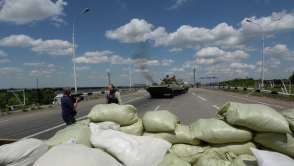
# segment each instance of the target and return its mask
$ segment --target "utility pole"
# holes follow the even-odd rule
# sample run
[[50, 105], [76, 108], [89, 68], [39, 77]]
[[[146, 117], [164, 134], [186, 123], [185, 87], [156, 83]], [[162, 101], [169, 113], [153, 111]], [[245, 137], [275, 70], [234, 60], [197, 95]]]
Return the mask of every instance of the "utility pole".
[[195, 80], [195, 76], [196, 70], [194, 67], [194, 88], [196, 85]]
[[108, 72], [108, 85], [111, 84], [110, 77], [110, 72]]
[[37, 90], [38, 88], [38, 78], [37, 80]]

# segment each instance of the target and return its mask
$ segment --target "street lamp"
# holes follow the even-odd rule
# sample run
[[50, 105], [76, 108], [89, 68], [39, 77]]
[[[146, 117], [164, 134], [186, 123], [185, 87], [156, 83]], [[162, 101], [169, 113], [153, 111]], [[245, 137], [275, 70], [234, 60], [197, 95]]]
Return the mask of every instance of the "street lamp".
[[[129, 62], [129, 73], [130, 85], [130, 89], [131, 87], [131, 75], [130, 64], [130, 60]], [[130, 53], [129, 58], [130, 59], [131, 54], [136, 51], [138, 50], [136, 49]]]
[[80, 15], [89, 11], [89, 8], [86, 8], [85, 10], [76, 16], [73, 22], [73, 33], [72, 37], [73, 39], [73, 51], [74, 65], [74, 76], [75, 90], [75, 94], [77, 94], [77, 87], [76, 72], [76, 63], [75, 52], [75, 48], [74, 33], [74, 24], [76, 20]]
[[[262, 62], [261, 77], [262, 81], [261, 82], [261, 89], [263, 89], [264, 85], [264, 31], [261, 25], [260, 25], [256, 23], [251, 21], [252, 20], [246, 19], [246, 21], [257, 25], [261, 28], [262, 32]], [[280, 20], [280, 18], [275, 19], [273, 22], [271, 22], [264, 27], [266, 27], [270, 24], [276, 21]]]

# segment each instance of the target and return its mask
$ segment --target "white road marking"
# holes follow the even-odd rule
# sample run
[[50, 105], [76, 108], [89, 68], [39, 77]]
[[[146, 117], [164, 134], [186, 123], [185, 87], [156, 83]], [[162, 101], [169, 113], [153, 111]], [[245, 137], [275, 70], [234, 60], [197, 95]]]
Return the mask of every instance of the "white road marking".
[[193, 95], [197, 95], [196, 94], [192, 92]]
[[143, 96], [141, 97], [139, 97], [128, 101], [123, 103], [124, 104], [128, 103], [132, 101], [137, 100], [143, 97], [145, 96]]
[[154, 111], [157, 111], [160, 106], [157, 106]]
[[211, 105], [214, 107], [218, 109], [220, 108], [214, 105]]
[[[59, 127], [66, 125], [67, 124], [62, 124], [48, 129], [46, 130], [44, 130], [42, 131], [29, 136], [23, 138], [30, 138], [40, 134], [44, 133], [48, 131], [50, 131]], [[84, 118], [87, 116], [83, 116], [83, 117], [76, 119], [79, 120]]]
[[206, 101], [206, 100], [198, 95], [198, 97], [205, 101]]
[[[286, 108], [279, 106], [269, 104], [257, 101], [244, 98], [231, 95], [220, 93], [216, 93], [219, 94], [226, 95], [232, 97], [241, 99], [253, 102], [266, 105], [273, 106], [274, 107], [286, 109]], [[213, 92], [211, 93], [215, 93], [217, 92]]]

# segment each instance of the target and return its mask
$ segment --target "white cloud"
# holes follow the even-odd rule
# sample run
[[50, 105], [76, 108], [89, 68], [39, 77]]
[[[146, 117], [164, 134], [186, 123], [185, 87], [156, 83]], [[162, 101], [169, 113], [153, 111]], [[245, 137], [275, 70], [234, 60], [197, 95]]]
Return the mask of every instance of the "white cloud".
[[162, 61], [162, 65], [165, 66], [169, 66], [174, 63], [174, 61], [170, 59], [169, 60], [167, 59], [163, 59]]
[[118, 55], [114, 55], [110, 57], [110, 63], [113, 64], [128, 64], [126, 63], [131, 62], [130, 60], [132, 59], [128, 59], [126, 60], [122, 57]]
[[266, 65], [267, 63], [268, 67], [273, 68], [277, 68], [280, 64], [281, 66], [281, 63], [278, 59], [274, 58], [270, 58], [267, 62]]
[[18, 74], [23, 73], [23, 69], [17, 68], [5, 67], [7, 68], [0, 68], [0, 72], [1, 76], [3, 74], [12, 74], [13, 73]]
[[47, 67], [49, 68], [53, 68], [58, 67], [53, 64], [48, 64]]
[[6, 57], [7, 55], [4, 51], [0, 50], [0, 57]]
[[198, 65], [196, 60], [192, 61], [188, 61], [183, 64], [182, 65], [183, 68], [195, 69], [194, 68], [197, 70], [202, 70], [202, 68]]
[[0, 59], [0, 63], [4, 63], [11, 62], [11, 60], [7, 59]]
[[96, 51], [98, 52], [87, 52], [82, 56], [76, 58], [76, 63], [89, 63], [96, 64], [100, 63], [109, 62], [109, 55], [113, 54], [113, 52], [108, 50], [100, 52]]
[[23, 65], [27, 66], [38, 67], [44, 66], [46, 64], [43, 62], [38, 62], [34, 63], [24, 63]]
[[285, 60], [290, 61], [294, 61], [294, 51], [290, 51], [287, 47], [287, 45], [282, 44], [278, 44], [273, 47], [266, 47], [264, 50], [264, 55], [274, 56], [279, 57], [283, 57]]
[[153, 26], [142, 19], [132, 19], [129, 23], [116, 29], [117, 30], [107, 30], [105, 34], [107, 38], [113, 40], [117, 40], [123, 43], [128, 43], [145, 42], [148, 38], [148, 34]]
[[255, 69], [255, 65], [250, 65], [243, 63], [231, 63], [230, 66], [231, 68], [235, 68], [235, 69], [237, 68], [242, 69], [240, 68], [249, 69]]
[[52, 20], [55, 21], [60, 22], [64, 22], [59, 18], [56, 17], [66, 15], [62, 12], [64, 7], [68, 3], [62, 0], [57, 0], [55, 4], [50, 0], [25, 0], [25, 2], [22, 0], [2, 0], [2, 3], [0, 3], [2, 9], [0, 11], [0, 21], [11, 22], [12, 22], [19, 25], [29, 23], [35, 21], [39, 21], [52, 17]]
[[148, 60], [144, 58], [138, 58], [134, 60], [136, 66], [146, 67], [147, 66], [160, 66], [160, 62], [157, 60]]
[[82, 66], [80, 67], [76, 67], [77, 72], [78, 71], [89, 70], [92, 68], [89, 66]]
[[72, 44], [67, 41], [59, 40], [47, 40], [43, 41], [42, 39], [38, 39], [36, 40], [25, 35], [11, 35], [11, 36], [4, 38], [0, 40], [0, 46], [13, 47], [32, 47], [31, 50], [40, 54], [46, 53], [52, 56], [61, 56], [68, 55], [72, 54]]
[[167, 10], [176, 9], [185, 2], [188, 0], [172, 0], [170, 1], [175, 1], [176, 3], [172, 6], [168, 8], [167, 9]]
[[171, 71], [174, 72], [183, 72], [186, 71], [182, 68], [172, 68]]
[[55, 70], [56, 69], [53, 69], [49, 70], [33, 70], [28, 74], [31, 76], [39, 76], [43, 75], [47, 76], [52, 75]]
[[167, 51], [170, 52], [179, 52], [184, 50], [181, 48], [174, 48], [176, 47], [173, 48]]

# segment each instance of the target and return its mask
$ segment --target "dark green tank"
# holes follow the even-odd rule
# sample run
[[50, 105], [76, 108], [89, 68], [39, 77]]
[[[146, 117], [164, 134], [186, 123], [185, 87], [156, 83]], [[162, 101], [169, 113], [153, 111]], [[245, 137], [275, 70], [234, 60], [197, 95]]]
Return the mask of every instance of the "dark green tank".
[[184, 87], [179, 84], [174, 78], [164, 78], [161, 83], [161, 84], [154, 83], [146, 88], [146, 89], [149, 93], [151, 97], [151, 98], [160, 97], [164, 97], [166, 94], [173, 98], [175, 95], [179, 95], [183, 93], [183, 91], [185, 91]]
[[187, 93], [189, 90], [189, 86], [188, 85], [184, 83], [182, 79], [177, 79], [177, 83], [181, 86], [182, 86], [184, 90], [183, 89], [183, 94]]

